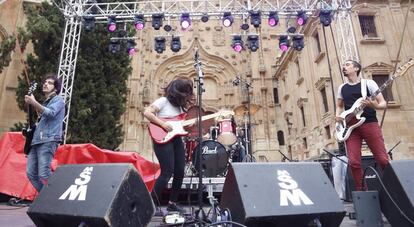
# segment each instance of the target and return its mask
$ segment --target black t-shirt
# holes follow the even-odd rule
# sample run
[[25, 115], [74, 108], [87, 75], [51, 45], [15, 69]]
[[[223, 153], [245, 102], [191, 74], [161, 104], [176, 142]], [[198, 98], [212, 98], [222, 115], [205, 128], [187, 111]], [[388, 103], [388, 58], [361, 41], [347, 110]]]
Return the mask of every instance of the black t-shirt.
[[[355, 102], [357, 100], [362, 97], [361, 90], [361, 83], [357, 83], [359, 84], [352, 85], [348, 84], [344, 84], [341, 89], [341, 93], [343, 98], [345, 110], [346, 110], [350, 109]], [[375, 109], [369, 107], [365, 107], [364, 110], [363, 114], [361, 116], [366, 118], [365, 122], [364, 123], [374, 122], [378, 122], [377, 118], [376, 117], [376, 113]], [[367, 94], [368, 98], [371, 95], [369, 89], [365, 89], [367, 90]]]

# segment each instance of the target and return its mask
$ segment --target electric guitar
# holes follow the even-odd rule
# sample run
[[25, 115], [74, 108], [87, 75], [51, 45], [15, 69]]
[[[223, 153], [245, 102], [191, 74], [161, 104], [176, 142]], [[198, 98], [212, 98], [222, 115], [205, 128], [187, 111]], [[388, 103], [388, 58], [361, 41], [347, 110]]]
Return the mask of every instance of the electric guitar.
[[[164, 144], [168, 142], [176, 136], [183, 136], [189, 134], [183, 127], [191, 125], [196, 122], [197, 118], [185, 120], [186, 113], [183, 113], [173, 118], [159, 118], [165, 122], [166, 122], [172, 126], [173, 130], [169, 132], [165, 131], [163, 128], [156, 124], [152, 123], [149, 124], [149, 132], [151, 136], [155, 143], [160, 144]], [[206, 120], [220, 116], [234, 115], [233, 111], [226, 110], [222, 110], [216, 113], [202, 116], [202, 121]]]
[[[336, 123], [335, 128], [335, 134], [337, 141], [342, 142], [346, 141], [350, 135], [353, 129], [361, 125], [366, 121], [365, 117], [361, 117], [365, 105], [361, 103], [365, 98], [362, 97], [355, 101], [351, 108], [341, 113], [340, 116], [343, 120]], [[383, 91], [388, 85], [390, 85], [393, 80], [398, 77], [404, 75], [407, 70], [414, 65], [414, 60], [410, 58], [410, 60], [396, 70], [397, 71], [368, 98], [374, 101], [377, 95]]]
[[[28, 105], [28, 119], [27, 128], [23, 128], [22, 133], [26, 138], [24, 149], [24, 153], [27, 155], [29, 154], [31, 146], [31, 143], [36, 126], [33, 119], [33, 110], [31, 105]], [[27, 95], [32, 95], [34, 91], [35, 91], [37, 87], [37, 83], [36, 82], [32, 82], [29, 87]]]

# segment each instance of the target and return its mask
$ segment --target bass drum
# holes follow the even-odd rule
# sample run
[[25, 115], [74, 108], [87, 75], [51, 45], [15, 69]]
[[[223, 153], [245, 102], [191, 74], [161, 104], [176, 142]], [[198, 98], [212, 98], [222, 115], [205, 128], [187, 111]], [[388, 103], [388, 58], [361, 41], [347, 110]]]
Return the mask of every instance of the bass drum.
[[[202, 166], [201, 166], [204, 177], [211, 177], [224, 176], [225, 172], [227, 168], [228, 160], [228, 153], [223, 145], [213, 140], [207, 140], [202, 142], [201, 147], [201, 153], [202, 151], [201, 160]], [[197, 174], [197, 167], [198, 163], [197, 156], [199, 152], [199, 144], [194, 149], [192, 153], [192, 161]]]

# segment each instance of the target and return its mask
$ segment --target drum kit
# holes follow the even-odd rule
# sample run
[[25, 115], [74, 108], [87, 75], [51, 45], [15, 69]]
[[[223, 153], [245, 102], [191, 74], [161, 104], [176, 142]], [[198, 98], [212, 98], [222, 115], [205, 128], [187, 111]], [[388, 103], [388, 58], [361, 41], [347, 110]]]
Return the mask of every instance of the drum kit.
[[[247, 154], [246, 149], [248, 139], [247, 135], [249, 130], [247, 118], [248, 108], [242, 104], [234, 109], [234, 116], [230, 115], [226, 116], [220, 116], [212, 120], [202, 122], [202, 128], [203, 140], [201, 144], [201, 166], [204, 177], [225, 177], [227, 170], [227, 166], [232, 162], [245, 162]], [[196, 125], [185, 129], [189, 132], [188, 136], [184, 137], [186, 153], [186, 160], [188, 168], [187, 175], [198, 174], [195, 167], [197, 166], [197, 157], [199, 150], [199, 144], [197, 144], [197, 139], [198, 131]], [[192, 118], [198, 114], [198, 106], [194, 106], [188, 109], [187, 118]], [[261, 108], [257, 105], [250, 105], [250, 114], [253, 115]], [[212, 112], [206, 112], [201, 115], [209, 114]]]

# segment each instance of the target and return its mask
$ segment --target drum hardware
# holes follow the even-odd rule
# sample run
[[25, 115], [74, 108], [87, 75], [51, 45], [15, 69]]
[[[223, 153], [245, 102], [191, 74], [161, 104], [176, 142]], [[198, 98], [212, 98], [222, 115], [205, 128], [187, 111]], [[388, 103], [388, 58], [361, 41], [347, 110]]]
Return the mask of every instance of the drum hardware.
[[[202, 176], [207, 177], [211, 177], [224, 176], [227, 168], [228, 160], [229, 155], [225, 147], [220, 143], [213, 140], [206, 140], [201, 143], [201, 168]], [[193, 165], [196, 166], [199, 164], [196, 158], [199, 151], [199, 144], [193, 149], [192, 157]], [[194, 172], [199, 175], [198, 171]]]

